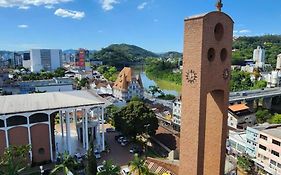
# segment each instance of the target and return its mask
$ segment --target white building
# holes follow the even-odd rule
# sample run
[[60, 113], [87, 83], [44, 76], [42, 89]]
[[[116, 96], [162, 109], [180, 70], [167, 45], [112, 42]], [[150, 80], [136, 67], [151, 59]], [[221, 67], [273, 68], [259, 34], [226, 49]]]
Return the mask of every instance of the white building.
[[229, 106], [228, 115], [228, 126], [234, 129], [240, 129], [244, 130], [249, 126], [253, 126], [256, 122], [256, 117], [255, 113], [251, 112], [248, 107], [244, 104], [237, 104]]
[[134, 75], [132, 69], [128, 67], [124, 67], [122, 71], [119, 74], [116, 81], [115, 82], [113, 88], [113, 93], [114, 97], [127, 101], [128, 101], [133, 97], [138, 97], [142, 99], [143, 97], [144, 90], [142, 82], [140, 75]]
[[[61, 66], [62, 51], [58, 49], [31, 49], [30, 52], [30, 67], [25, 67], [28, 68], [32, 71], [30, 72], [39, 72], [42, 70], [49, 71], [53, 71]], [[27, 63], [26, 65], [28, 65]]]
[[280, 53], [277, 57], [277, 61], [276, 68], [277, 70], [281, 70], [281, 55]]
[[258, 45], [257, 49], [254, 50], [253, 55], [253, 59], [255, 62], [255, 64], [257, 68], [262, 68], [263, 70], [265, 63], [265, 50], [263, 49], [259, 46]]
[[235, 156], [242, 155], [246, 153], [247, 146], [246, 145], [247, 142], [246, 137], [246, 133], [244, 132], [237, 132], [230, 130], [229, 132], [229, 136], [227, 140], [227, 146], [228, 154], [231, 154]]
[[172, 121], [173, 128], [178, 131], [180, 130], [181, 120], [181, 97], [177, 98], [173, 103], [173, 106]]
[[270, 72], [272, 73], [267, 74], [266, 78], [267, 82], [267, 86], [268, 88], [279, 87], [281, 86], [281, 70], [277, 70], [275, 71]]

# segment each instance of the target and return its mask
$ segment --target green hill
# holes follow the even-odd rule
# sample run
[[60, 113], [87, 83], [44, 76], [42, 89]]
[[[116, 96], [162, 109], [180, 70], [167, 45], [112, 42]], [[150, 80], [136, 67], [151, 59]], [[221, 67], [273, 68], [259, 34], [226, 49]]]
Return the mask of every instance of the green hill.
[[122, 44], [113, 44], [96, 52], [92, 54], [92, 59], [97, 59], [101, 60], [105, 63], [104, 64], [120, 67], [131, 65], [141, 62], [143, 62], [145, 58], [150, 57], [159, 57], [159, 55], [134, 45]]
[[256, 47], [257, 49], [257, 46], [260, 46], [266, 49], [266, 63], [271, 64], [274, 68], [276, 64], [276, 59], [277, 55], [281, 53], [281, 35], [264, 35], [264, 36], [244, 37], [240, 37], [234, 40], [233, 47], [234, 51], [232, 57], [233, 57], [232, 62], [234, 64], [239, 64], [245, 60], [246, 59], [252, 59], [253, 52]]

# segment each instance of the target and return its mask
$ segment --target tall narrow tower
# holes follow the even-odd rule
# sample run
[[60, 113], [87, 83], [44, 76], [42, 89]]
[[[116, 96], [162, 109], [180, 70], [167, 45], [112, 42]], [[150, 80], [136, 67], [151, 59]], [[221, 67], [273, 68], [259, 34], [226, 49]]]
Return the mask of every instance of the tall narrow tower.
[[217, 11], [206, 14], [187, 18], [185, 22], [183, 69], [182, 104], [181, 131], [180, 166], [179, 175], [223, 175], [224, 171], [227, 129], [227, 114], [229, 95], [229, 84], [232, 48], [233, 32], [233, 20], [223, 12]]

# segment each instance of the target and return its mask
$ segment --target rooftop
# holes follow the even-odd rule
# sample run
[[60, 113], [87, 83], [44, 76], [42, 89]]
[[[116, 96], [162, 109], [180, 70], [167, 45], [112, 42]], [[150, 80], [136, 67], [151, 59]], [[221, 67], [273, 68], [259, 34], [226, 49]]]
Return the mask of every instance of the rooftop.
[[250, 108], [244, 104], [237, 104], [229, 106], [229, 109], [234, 112], [245, 110], [248, 110]]
[[107, 105], [110, 103], [91, 91], [68, 91], [66, 92], [56, 92], [44, 93], [26, 94], [20, 95], [0, 96], [0, 115], [4, 115], [11, 114], [28, 112], [39, 111], [50, 110], [54, 110], [64, 108], [68, 108], [88, 106], [101, 105]]
[[281, 139], [281, 126], [279, 125], [280, 126], [271, 127], [262, 131], [263, 132], [270, 135], [275, 137]]

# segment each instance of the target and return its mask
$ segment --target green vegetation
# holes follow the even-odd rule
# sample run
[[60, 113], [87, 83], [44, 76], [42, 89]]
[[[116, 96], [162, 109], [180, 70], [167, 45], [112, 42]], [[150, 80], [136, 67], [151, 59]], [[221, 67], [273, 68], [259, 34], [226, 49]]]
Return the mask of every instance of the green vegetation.
[[150, 109], [142, 102], [137, 101], [133, 101], [129, 103], [128, 104], [128, 105], [124, 107], [120, 110], [119, 111], [114, 113], [113, 116], [115, 127], [118, 131], [120, 131], [125, 135], [131, 137], [135, 139], [136, 137], [145, 133], [149, 134], [150, 135], [155, 135], [156, 131], [158, 128], [158, 120], [156, 117], [155, 113]]
[[145, 159], [140, 158], [137, 153], [136, 155], [135, 153], [133, 160], [129, 162], [130, 172], [131, 174], [146, 175], [153, 175], [153, 173], [151, 173], [150, 174], [149, 169], [145, 162]]
[[271, 64], [274, 68], [276, 65], [276, 58], [279, 53], [280, 53], [281, 49], [281, 35], [263, 35], [265, 36], [245, 37], [240, 37], [235, 40], [233, 44], [233, 48], [237, 51], [233, 52], [232, 59], [232, 64], [240, 64], [246, 59], [250, 59], [252, 58], [253, 50], [257, 48], [257, 46], [260, 46], [266, 49], [266, 63]]
[[61, 174], [66, 175], [70, 172], [75, 173], [76, 170], [78, 170], [80, 165], [76, 161], [73, 157], [66, 152], [64, 154], [60, 154], [59, 156], [60, 164], [57, 164], [53, 170], [51, 171], [50, 175], [54, 175]]
[[157, 97], [164, 100], [174, 100], [176, 97], [174, 95], [170, 94], [162, 94]]
[[118, 74], [117, 68], [113, 66], [112, 66], [102, 65], [104, 66], [99, 66], [97, 69], [97, 71], [103, 75], [106, 79], [113, 82], [116, 81]]
[[125, 66], [126, 65], [133, 65], [137, 63], [143, 62], [145, 58], [150, 57], [158, 57], [158, 55], [156, 54], [141, 48], [133, 45], [123, 44], [113, 44], [99, 51], [94, 53], [90, 56], [93, 58], [101, 60], [104, 64], [112, 66], [116, 66], [117, 68], [121, 68]]
[[267, 122], [271, 117], [271, 112], [270, 114], [269, 110], [265, 110], [259, 109], [256, 113], [256, 117], [257, 123], [261, 124]]
[[269, 121], [271, 124], [281, 124], [281, 114], [279, 114], [275, 113], [271, 118]]
[[97, 163], [96, 158], [94, 152], [93, 142], [91, 140], [90, 145], [91, 145], [89, 150], [87, 152], [87, 164], [86, 169], [87, 175], [96, 175], [97, 173]]
[[90, 83], [89, 84], [89, 79], [87, 78], [82, 78], [80, 81], [77, 77], [74, 79], [74, 83], [76, 87], [76, 89], [80, 90], [82, 87], [88, 87]]
[[57, 69], [53, 72], [47, 72], [42, 70], [40, 73], [34, 73], [26, 74], [16, 73], [15, 76], [16, 79], [20, 79], [24, 81], [33, 80], [40, 80], [51, 79], [55, 77], [64, 77], [65, 75], [65, 71], [67, 71], [63, 68], [59, 68]]
[[173, 70], [173, 69], [177, 68], [177, 64], [166, 61], [155, 59], [151, 58], [153, 59], [147, 59], [146, 62], [146, 66], [145, 71], [148, 77], [152, 79], [155, 79], [166, 80], [170, 82], [173, 82], [180, 85], [182, 80], [182, 76], [181, 72], [174, 73]]
[[29, 145], [24, 145], [22, 146], [11, 146], [4, 151], [4, 155], [0, 158], [0, 174], [3, 175], [17, 175], [28, 167], [28, 154], [31, 148], [31, 146]]
[[97, 175], [119, 175], [120, 173], [120, 167], [113, 164], [112, 161], [108, 160], [110, 161], [104, 161], [103, 164], [103, 171], [97, 173]]
[[246, 156], [239, 156], [238, 159], [237, 163], [238, 167], [247, 172], [255, 172], [253, 171], [254, 165], [254, 164], [250, 158]]
[[255, 89], [260, 89], [266, 87], [267, 84], [266, 81], [260, 80], [262, 81], [258, 81], [252, 82], [251, 79], [251, 74], [249, 73], [237, 70], [233, 70], [231, 76], [230, 85], [230, 89], [232, 92], [239, 91]]

